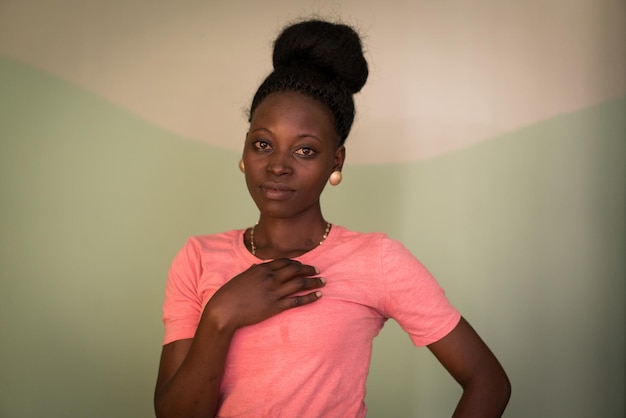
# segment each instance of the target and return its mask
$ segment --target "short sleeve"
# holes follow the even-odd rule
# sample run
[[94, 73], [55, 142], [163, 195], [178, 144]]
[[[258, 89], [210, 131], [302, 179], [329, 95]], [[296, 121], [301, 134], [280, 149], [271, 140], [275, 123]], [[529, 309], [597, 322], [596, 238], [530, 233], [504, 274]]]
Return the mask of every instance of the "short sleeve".
[[382, 244], [382, 275], [385, 288], [384, 310], [385, 314], [397, 321], [402, 328], [408, 333], [416, 346], [424, 346], [436, 342], [448, 334], [458, 323], [460, 319], [460, 314], [449, 301], [446, 297], [444, 291], [424, 265], [412, 255], [410, 251], [397, 241], [387, 238], [383, 238]]
[[175, 257], [171, 265], [165, 290], [165, 299], [163, 305], [163, 320], [165, 331], [162, 345], [181, 339], [193, 338], [202, 313], [202, 299], [198, 289], [198, 285], [202, 272], [199, 247], [193, 239], [189, 239]]

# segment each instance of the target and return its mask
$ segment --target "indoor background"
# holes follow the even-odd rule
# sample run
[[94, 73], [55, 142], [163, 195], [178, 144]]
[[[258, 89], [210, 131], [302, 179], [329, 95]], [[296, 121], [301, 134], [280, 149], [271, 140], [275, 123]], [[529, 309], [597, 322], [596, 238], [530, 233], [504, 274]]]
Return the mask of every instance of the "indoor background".
[[[323, 195], [324, 214], [329, 221], [360, 231], [384, 231], [403, 242], [433, 272], [452, 300], [500, 358], [514, 386], [506, 418], [621, 418], [625, 416], [626, 287], [626, 4], [623, 0], [443, 1], [416, 0], [362, 1], [162, 1], [0, 0], [0, 418], [152, 417], [152, 395], [162, 340], [161, 306], [168, 265], [188, 236], [251, 226], [258, 216], [237, 166], [246, 129], [246, 109], [259, 82], [271, 70], [271, 45], [281, 27], [299, 17], [319, 16], [353, 24], [363, 36], [372, 75], [357, 100], [357, 120], [348, 140], [344, 182]], [[371, 418], [450, 416], [461, 391], [426, 348], [416, 348], [392, 320], [375, 341], [367, 398]]]

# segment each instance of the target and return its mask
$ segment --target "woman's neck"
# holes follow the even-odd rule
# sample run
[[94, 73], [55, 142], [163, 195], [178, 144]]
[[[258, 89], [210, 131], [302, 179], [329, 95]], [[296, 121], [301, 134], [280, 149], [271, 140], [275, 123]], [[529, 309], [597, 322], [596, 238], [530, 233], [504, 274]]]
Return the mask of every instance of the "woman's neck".
[[320, 215], [312, 219], [274, 219], [261, 217], [257, 225], [250, 229], [246, 233], [248, 248], [258, 257], [263, 259], [294, 258], [314, 249], [324, 241], [330, 229], [330, 225]]

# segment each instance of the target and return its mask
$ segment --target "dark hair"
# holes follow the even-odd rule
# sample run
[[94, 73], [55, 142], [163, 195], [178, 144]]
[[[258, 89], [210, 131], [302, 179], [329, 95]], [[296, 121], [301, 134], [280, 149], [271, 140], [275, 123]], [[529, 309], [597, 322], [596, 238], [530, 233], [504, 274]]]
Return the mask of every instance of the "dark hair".
[[286, 27], [274, 42], [273, 59], [273, 71], [262, 83], [254, 96], [249, 114], [251, 118], [257, 106], [271, 93], [292, 91], [302, 93], [319, 101], [328, 107], [334, 118], [335, 129], [340, 138], [340, 144], [344, 143], [349, 133], [354, 120], [355, 110], [352, 95], [360, 91], [368, 78], [368, 66], [363, 54], [360, 37], [350, 26], [318, 20], [309, 20]]

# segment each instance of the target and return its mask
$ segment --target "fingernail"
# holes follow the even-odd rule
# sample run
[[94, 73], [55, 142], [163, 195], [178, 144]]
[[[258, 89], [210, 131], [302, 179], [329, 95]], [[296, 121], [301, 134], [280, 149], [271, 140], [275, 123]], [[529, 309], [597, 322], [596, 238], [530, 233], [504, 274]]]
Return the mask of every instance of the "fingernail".
[[316, 267], [314, 267], [315, 273], [315, 274], [319, 274], [320, 272], [318, 268]]
[[325, 285], [326, 281], [323, 277], [320, 277], [319, 279], [323, 285], [324, 283]]
[[315, 293], [316, 297], [319, 298], [322, 296], [322, 292], [318, 291], [316, 292]]

